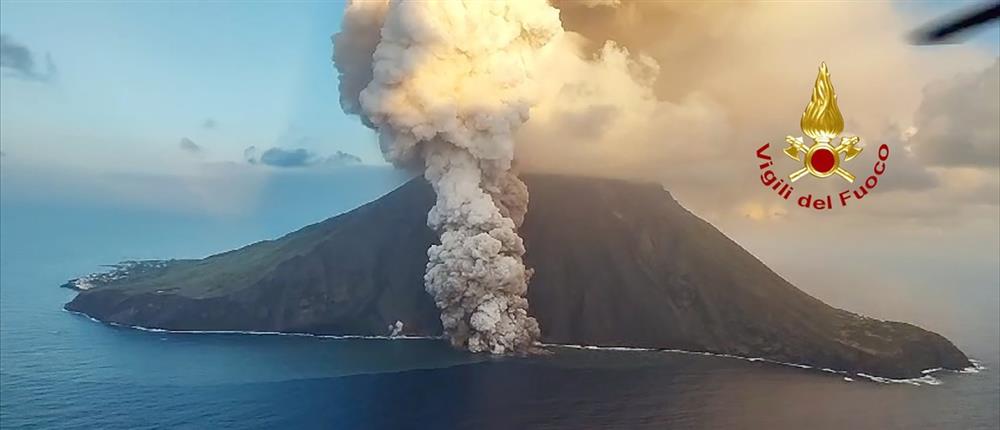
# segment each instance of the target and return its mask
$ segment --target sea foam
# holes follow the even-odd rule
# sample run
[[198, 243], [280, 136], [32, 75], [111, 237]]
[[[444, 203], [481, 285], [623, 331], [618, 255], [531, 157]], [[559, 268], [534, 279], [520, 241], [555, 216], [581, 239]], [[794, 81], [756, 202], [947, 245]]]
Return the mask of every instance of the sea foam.
[[[773, 360], [761, 357], [749, 357], [731, 354], [664, 348], [656, 348], [617, 346], [601, 346], [574, 344], [539, 343], [536, 345], [548, 348], [560, 348], [586, 350], [630, 352], [656, 352], [717, 357], [753, 362], [764, 362], [772, 364], [841, 375], [845, 382], [854, 382], [853, 376], [860, 377], [874, 382], [886, 384], [907, 384], [916, 386], [927, 385], [941, 385], [942, 381], [931, 374], [942, 372], [969, 374], [979, 373], [987, 369], [980, 361], [970, 358], [971, 366], [958, 370], [935, 368], [922, 370], [923, 377], [900, 379], [875, 376], [863, 373], [854, 373], [827, 368], [819, 368], [810, 365]], [[187, 334], [244, 335], [271, 336], [290, 336], [350, 340], [444, 340], [445, 336], [381, 335], [327, 335], [293, 332], [204, 330], [172, 330], [131, 325], [103, 321], [82, 312], [63, 309], [67, 312], [85, 317], [95, 322], [112, 326], [156, 333]]]
[[778, 365], [818, 371], [826, 373], [841, 375], [845, 382], [854, 382], [853, 377], [860, 377], [874, 382], [888, 384], [907, 384], [916, 386], [927, 385], [941, 385], [942, 381], [931, 374], [941, 372], [964, 373], [977, 373], [986, 369], [978, 360], [970, 359], [972, 366], [958, 371], [940, 368], [926, 369], [921, 372], [924, 376], [920, 377], [900, 379], [875, 376], [863, 373], [854, 373], [827, 368], [819, 368], [814, 366], [798, 363], [785, 362], [759, 357], [748, 357], [731, 354], [663, 348], [650, 348], [607, 346], [600, 346], [569, 344], [547, 344], [540, 344], [545, 347], [592, 350], [617, 351], [636, 351], [659, 352], [709, 356], [741, 360], [751, 362], [763, 362]]

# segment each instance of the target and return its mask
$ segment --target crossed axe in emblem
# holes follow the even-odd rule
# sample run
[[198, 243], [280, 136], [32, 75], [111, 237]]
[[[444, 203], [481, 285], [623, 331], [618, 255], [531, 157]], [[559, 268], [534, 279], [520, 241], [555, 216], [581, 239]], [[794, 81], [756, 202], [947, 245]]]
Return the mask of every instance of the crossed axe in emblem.
[[[855, 145], [861, 140], [858, 136], [842, 137], [839, 145], [834, 147], [825, 141], [818, 141], [808, 148], [804, 143], [802, 137], [786, 136], [786, 142], [790, 145], [782, 151], [791, 158], [804, 163], [804, 167], [790, 174], [789, 178], [793, 183], [808, 173], [818, 177], [826, 177], [836, 173], [848, 182], [855, 181], [855, 176], [839, 166], [841, 153], [845, 154], [843, 161], [849, 161], [861, 153], [863, 148], [859, 148]], [[832, 158], [832, 167], [824, 171], [818, 170], [812, 162], [813, 155], [827, 151]]]

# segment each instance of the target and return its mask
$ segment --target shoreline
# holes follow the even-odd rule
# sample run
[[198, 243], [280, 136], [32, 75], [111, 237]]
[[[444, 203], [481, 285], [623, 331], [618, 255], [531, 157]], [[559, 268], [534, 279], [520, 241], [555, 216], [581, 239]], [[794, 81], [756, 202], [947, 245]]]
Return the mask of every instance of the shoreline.
[[123, 324], [101, 320], [83, 312], [70, 310], [62, 308], [63, 311], [77, 316], [84, 317], [94, 322], [114, 327], [130, 329], [153, 333], [186, 334], [244, 335], [267, 336], [288, 336], [333, 339], [352, 340], [444, 340], [444, 336], [423, 336], [401, 335], [394, 336], [388, 335], [327, 335], [298, 332], [254, 331], [220, 330], [174, 330]]
[[916, 386], [925, 385], [942, 385], [942, 381], [932, 376], [933, 373], [943, 372], [961, 374], [968, 374], [979, 373], [988, 369], [979, 361], [969, 357], [972, 366], [959, 370], [939, 368], [926, 369], [921, 371], [924, 376], [919, 377], [898, 379], [832, 369], [813, 366], [799, 363], [783, 362], [760, 357], [748, 357], [731, 354], [700, 351], [693, 351], [665, 348], [652, 348], [609, 346], [600, 346], [557, 344], [541, 344], [544, 346], [558, 348], [590, 350], [659, 352], [708, 356], [740, 360], [750, 362], [760, 362], [833, 374], [842, 375], [846, 382], [854, 382], [853, 376], [884, 384], [907, 384]]
[[[844, 376], [844, 382], [854, 382], [856, 377], [883, 384], [907, 384], [915, 386], [944, 384], [932, 374], [943, 372], [961, 374], [978, 374], [987, 369], [981, 362], [970, 357], [971, 366], [958, 370], [938, 368], [924, 369], [921, 377], [898, 379], [883, 377], [861, 373], [855, 373], [827, 368], [821, 368], [805, 364], [785, 362], [759, 357], [748, 357], [731, 354], [663, 348], [652, 348], [617, 346], [600, 346], [569, 344], [557, 344], [540, 342], [537, 344], [545, 348], [630, 352], [653, 352], [708, 356], [752, 362], [760, 362]], [[76, 316], [81, 316], [98, 323], [109, 326], [153, 333], [184, 334], [246, 335], [263, 336], [288, 336], [346, 340], [444, 340], [445, 336], [381, 335], [329, 335], [295, 332], [218, 330], [172, 330], [129, 325], [100, 320], [85, 313], [62, 308], [62, 310]]]

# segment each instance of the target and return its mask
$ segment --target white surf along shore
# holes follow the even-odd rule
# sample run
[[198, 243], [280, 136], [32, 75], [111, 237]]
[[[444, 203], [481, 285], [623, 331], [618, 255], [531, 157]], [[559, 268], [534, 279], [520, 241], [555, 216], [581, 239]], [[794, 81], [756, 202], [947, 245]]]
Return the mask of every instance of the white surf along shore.
[[971, 366], [961, 370], [952, 370], [940, 368], [926, 369], [922, 371], [924, 376], [915, 378], [897, 379], [876, 376], [863, 373], [854, 373], [827, 368], [821, 368], [814, 366], [798, 363], [783, 362], [760, 357], [748, 357], [730, 354], [663, 348], [649, 348], [609, 346], [572, 345], [566, 344], [542, 344], [546, 347], [591, 350], [659, 352], [708, 356], [733, 359], [751, 362], [763, 362], [778, 365], [818, 371], [834, 374], [843, 375], [846, 382], [853, 382], [855, 376], [875, 382], [891, 384], [895, 383], [908, 384], [917, 386], [924, 385], [939, 385], [943, 382], [931, 374], [945, 372], [966, 374], [979, 373], [987, 369], [977, 360], [970, 358]]
[[[853, 382], [853, 377], [858, 377], [879, 383], [890, 384], [907, 384], [916, 386], [927, 385], [939, 385], [943, 382], [932, 374], [943, 372], [969, 374], [979, 373], [987, 369], [980, 361], [970, 358], [971, 366], [961, 370], [952, 370], [940, 368], [924, 369], [923, 376], [915, 378], [897, 379], [882, 377], [860, 373], [854, 373], [827, 368], [820, 368], [806, 364], [783, 362], [760, 357], [748, 357], [730, 354], [663, 348], [649, 348], [618, 346], [601, 346], [566, 344], [538, 343], [544, 348], [628, 352], [653, 352], [708, 356], [754, 362], [759, 362], [842, 375], [844, 381]], [[68, 313], [85, 317], [94, 322], [106, 325], [155, 333], [185, 334], [247, 335], [270, 336], [291, 336], [351, 340], [444, 340], [445, 336], [381, 335], [325, 335], [291, 332], [202, 330], [172, 330], [129, 325], [103, 321], [81, 312], [63, 309]]]

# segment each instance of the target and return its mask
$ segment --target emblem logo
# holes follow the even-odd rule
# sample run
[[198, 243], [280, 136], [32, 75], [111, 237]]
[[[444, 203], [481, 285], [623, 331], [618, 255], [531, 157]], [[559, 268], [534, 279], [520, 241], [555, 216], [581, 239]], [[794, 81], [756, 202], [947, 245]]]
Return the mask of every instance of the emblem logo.
[[[830, 78], [829, 71], [825, 63], [821, 63], [810, 101], [801, 117], [800, 126], [803, 133], [814, 141], [808, 147], [802, 137], [786, 136], [785, 141], [788, 145], [783, 151], [788, 157], [802, 164], [801, 168], [789, 174], [787, 182], [772, 170], [775, 162], [768, 153], [771, 143], [765, 143], [756, 150], [761, 184], [773, 191], [782, 199], [794, 201], [801, 207], [817, 210], [831, 210], [835, 207], [846, 207], [849, 201], [864, 199], [877, 185], [880, 177], [886, 172], [889, 155], [889, 146], [883, 143], [878, 146], [871, 174], [866, 177], [860, 185], [854, 185], [855, 176], [840, 165], [857, 157], [864, 149], [858, 146], [860, 138], [856, 136], [840, 137], [839, 145], [832, 143], [844, 129], [844, 122]], [[853, 185], [834, 195], [797, 194], [791, 184], [808, 174], [820, 178], [837, 175]]]
[[785, 140], [789, 146], [782, 151], [791, 158], [804, 164], [802, 168], [789, 175], [790, 182], [794, 182], [808, 174], [818, 178], [823, 178], [836, 174], [848, 182], [854, 182], [855, 176], [842, 167], [840, 163], [850, 161], [864, 150], [855, 146], [861, 141], [858, 136], [842, 137], [837, 147], [830, 144], [843, 131], [844, 125], [843, 117], [837, 104], [837, 100], [826, 63], [821, 63], [810, 101], [805, 110], [800, 121], [800, 126], [803, 133], [813, 139], [814, 143], [810, 146], [806, 146], [802, 137], [787, 136]]

